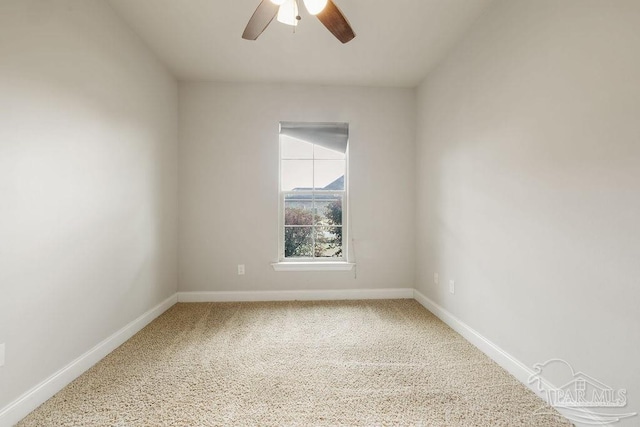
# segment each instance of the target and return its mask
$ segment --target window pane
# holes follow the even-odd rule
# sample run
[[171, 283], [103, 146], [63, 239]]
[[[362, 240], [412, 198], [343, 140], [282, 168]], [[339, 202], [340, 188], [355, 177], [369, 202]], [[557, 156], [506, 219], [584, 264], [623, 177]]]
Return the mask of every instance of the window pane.
[[285, 225], [313, 225], [313, 199], [311, 195], [304, 195], [292, 194], [285, 197]]
[[344, 190], [345, 160], [316, 160], [314, 167], [314, 183], [316, 189], [333, 190]]
[[345, 153], [338, 151], [331, 150], [318, 145], [314, 145], [314, 159], [333, 159], [344, 160], [346, 157]]
[[281, 182], [282, 190], [285, 191], [311, 189], [313, 185], [313, 160], [281, 160]]
[[291, 227], [285, 226], [284, 233], [285, 231], [284, 242], [284, 253], [286, 258], [297, 257], [313, 257], [313, 240], [312, 235], [313, 231], [313, 227]]
[[316, 194], [314, 206], [315, 206], [314, 217], [315, 225], [323, 225], [327, 226], [336, 225], [342, 225], [342, 199], [340, 195], [334, 195]]
[[281, 159], [313, 159], [314, 145], [310, 143], [295, 139], [289, 137], [281, 134]]
[[343, 256], [342, 245], [342, 227], [315, 227], [315, 241], [314, 256], [322, 258], [341, 257]]

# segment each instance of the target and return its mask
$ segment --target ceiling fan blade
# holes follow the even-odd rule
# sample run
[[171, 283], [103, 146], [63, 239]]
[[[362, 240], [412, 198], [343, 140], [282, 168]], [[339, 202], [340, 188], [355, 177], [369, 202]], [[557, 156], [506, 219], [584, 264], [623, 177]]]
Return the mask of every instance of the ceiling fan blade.
[[342, 13], [332, 0], [328, 0], [327, 4], [323, 10], [323, 11], [316, 15], [325, 27], [339, 40], [343, 43], [346, 43], [355, 38], [355, 34], [349, 23]]
[[243, 33], [242, 38], [249, 40], [256, 40], [274, 18], [277, 14], [279, 7], [269, 0], [262, 0], [254, 13], [250, 19]]

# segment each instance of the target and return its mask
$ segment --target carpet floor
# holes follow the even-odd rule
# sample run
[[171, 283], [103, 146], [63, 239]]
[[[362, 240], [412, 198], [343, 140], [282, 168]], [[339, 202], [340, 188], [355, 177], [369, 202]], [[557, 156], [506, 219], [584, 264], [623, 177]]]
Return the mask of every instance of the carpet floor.
[[221, 425], [266, 426], [408, 425], [419, 426], [562, 426], [571, 425], [514, 378], [455, 332], [413, 300], [381, 300], [375, 301], [232, 303], [178, 303], [21, 421], [18, 426], [215, 426]]

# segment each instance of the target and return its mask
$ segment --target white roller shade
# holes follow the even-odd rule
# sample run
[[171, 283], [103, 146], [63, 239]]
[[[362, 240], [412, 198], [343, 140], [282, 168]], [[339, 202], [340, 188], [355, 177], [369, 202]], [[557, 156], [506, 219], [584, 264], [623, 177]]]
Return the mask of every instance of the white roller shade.
[[321, 146], [325, 148], [343, 153], [346, 153], [349, 134], [347, 123], [315, 123], [293, 122], [280, 122], [280, 134]]

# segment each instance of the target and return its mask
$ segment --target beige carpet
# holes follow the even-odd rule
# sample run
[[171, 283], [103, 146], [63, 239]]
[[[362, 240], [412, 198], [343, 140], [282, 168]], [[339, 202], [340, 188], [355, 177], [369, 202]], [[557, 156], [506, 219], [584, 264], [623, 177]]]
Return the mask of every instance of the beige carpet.
[[206, 426], [229, 425], [255, 426], [360, 425], [470, 426], [551, 426], [571, 424], [558, 416], [536, 416], [535, 412], [545, 404], [507, 373], [413, 300], [374, 301], [177, 304], [139, 333], [24, 419], [18, 426]]

